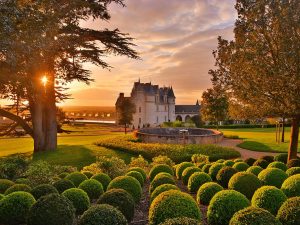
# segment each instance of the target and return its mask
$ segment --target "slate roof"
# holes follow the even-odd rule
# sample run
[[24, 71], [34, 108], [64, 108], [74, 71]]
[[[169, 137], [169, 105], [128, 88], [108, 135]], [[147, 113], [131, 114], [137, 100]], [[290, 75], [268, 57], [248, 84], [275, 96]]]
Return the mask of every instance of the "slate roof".
[[189, 113], [196, 114], [196, 113], [198, 114], [200, 110], [201, 106], [198, 104], [194, 105], [175, 105], [175, 114]]

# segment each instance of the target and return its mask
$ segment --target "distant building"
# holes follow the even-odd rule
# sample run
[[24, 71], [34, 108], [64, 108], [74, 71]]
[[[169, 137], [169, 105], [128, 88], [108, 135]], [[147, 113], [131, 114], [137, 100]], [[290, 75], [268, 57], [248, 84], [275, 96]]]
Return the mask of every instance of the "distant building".
[[200, 107], [201, 109], [198, 99], [195, 105], [177, 105], [175, 106], [175, 110], [176, 120], [183, 121], [187, 121], [193, 117], [195, 116], [199, 116], [200, 112]]

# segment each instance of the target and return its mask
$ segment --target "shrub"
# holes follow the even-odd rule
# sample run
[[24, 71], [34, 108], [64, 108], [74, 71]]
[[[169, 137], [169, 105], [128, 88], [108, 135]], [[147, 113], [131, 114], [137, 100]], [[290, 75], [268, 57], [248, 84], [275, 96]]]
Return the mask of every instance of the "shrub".
[[283, 202], [285, 202], [287, 198], [285, 194], [279, 189], [273, 186], [264, 186], [260, 188], [254, 193], [254, 194], [251, 201], [252, 205], [253, 206], [267, 210], [274, 215], [276, 215]]
[[[143, 171], [147, 171], [148, 173], [149, 169], [149, 164], [147, 160], [141, 155], [137, 156], [139, 157], [133, 157], [132, 156], [131, 161], [129, 165], [130, 168], [139, 168], [143, 170]], [[142, 175], [144, 176], [144, 180], [146, 180], [146, 176]], [[140, 172], [139, 170], [138, 172]]]
[[246, 163], [250, 166], [252, 166], [256, 160], [256, 159], [249, 157], [251, 158], [247, 158], [245, 161], [245, 163]]
[[117, 157], [110, 157], [100, 156], [102, 157], [97, 157], [96, 162], [97, 167], [104, 173], [108, 175], [109, 177], [113, 178], [124, 175], [127, 169], [127, 165], [126, 165], [125, 161]]
[[131, 176], [135, 178], [139, 181], [140, 185], [143, 186], [144, 184], [144, 179], [141, 173], [136, 171], [129, 171], [131, 172], [127, 172], [126, 175], [127, 176]]
[[223, 164], [226, 166], [230, 166], [231, 167], [236, 163], [234, 161], [230, 160], [226, 160], [226, 162], [225, 160]]
[[45, 195], [51, 194], [53, 193], [57, 193], [58, 195], [58, 193], [57, 189], [53, 186], [49, 184], [42, 184], [37, 186], [31, 190], [31, 193], [35, 198], [37, 200], [41, 197]]
[[73, 205], [70, 200], [65, 197], [58, 194], [50, 194], [40, 198], [30, 209], [28, 214], [27, 225], [39, 225], [43, 224], [52, 225], [59, 225], [57, 224], [66, 225], [72, 225], [75, 218], [75, 209]]
[[286, 195], [288, 197], [293, 197], [300, 196], [300, 174], [296, 174], [286, 179], [283, 183], [281, 189]]
[[19, 191], [10, 194], [4, 197], [0, 202], [0, 218], [1, 224], [16, 225], [23, 224], [26, 222], [26, 218], [29, 210], [31, 206], [35, 203], [35, 199], [34, 198], [31, 194], [26, 192]]
[[225, 165], [221, 163], [213, 163], [211, 167], [209, 169], [209, 174], [214, 181], [216, 180], [216, 177], [220, 169], [223, 169], [221, 168], [225, 167]]
[[88, 179], [87, 176], [79, 172], [74, 172], [72, 173], [68, 175], [67, 175], [65, 179], [68, 180], [70, 180], [75, 186], [76, 187], [77, 187], [84, 181]]
[[157, 196], [163, 192], [170, 190], [180, 190], [176, 185], [170, 184], [163, 184], [161, 185], [154, 189], [154, 190], [151, 194], [150, 198], [150, 202], [152, 202]]
[[18, 184], [25, 184], [29, 186], [31, 185], [30, 180], [26, 178], [19, 178], [15, 180], [15, 183]]
[[1, 202], [1, 198], [2, 200], [5, 196], [2, 194], [0, 194], [0, 200]]
[[287, 179], [288, 175], [283, 171], [277, 168], [269, 168], [264, 170], [259, 173], [258, 178], [262, 181], [264, 185], [269, 185], [274, 186], [278, 188], [280, 188], [283, 182]]
[[215, 194], [223, 190], [223, 187], [218, 184], [214, 182], [209, 182], [204, 184], [199, 188], [199, 189], [197, 193], [197, 197], [196, 198], [199, 205], [201, 204], [204, 205], [208, 205]]
[[0, 194], [6, 193], [5, 192], [6, 190], [15, 184], [15, 183], [7, 179], [0, 179]]
[[168, 219], [164, 222], [158, 225], [200, 225], [203, 224], [198, 221], [197, 220], [185, 217], [180, 217], [178, 218]]
[[224, 163], [226, 161], [224, 159], [220, 159], [215, 162], [217, 163]]
[[153, 166], [151, 170], [150, 169], [149, 178], [151, 182], [157, 174], [163, 172], [170, 173], [168, 174], [174, 175], [173, 169], [168, 165], [164, 164], [160, 164]]
[[28, 157], [26, 155], [22, 154], [16, 154], [9, 156], [0, 158], [0, 178], [10, 179], [11, 180], [21, 176], [26, 170], [30, 161]]
[[136, 203], [139, 202], [140, 199], [142, 194], [142, 189], [139, 182], [134, 178], [133, 177], [125, 176], [121, 176], [112, 180], [108, 186], [108, 190], [115, 188], [123, 189], [126, 191], [130, 194], [131, 194], [134, 199]]
[[91, 200], [96, 199], [98, 199], [104, 192], [102, 184], [98, 181], [94, 179], [88, 179], [90, 180], [86, 180], [81, 183], [78, 188], [79, 188], [86, 192]]
[[173, 177], [168, 176], [168, 174], [163, 173], [159, 173], [158, 176], [157, 174], [151, 183], [150, 186], [150, 193], [151, 193], [159, 186], [163, 184], [174, 184], [176, 183]]
[[16, 184], [12, 186], [6, 190], [4, 194], [7, 195], [14, 192], [21, 191], [27, 192], [31, 192], [31, 187], [27, 185], [23, 184]]
[[285, 171], [287, 170], [287, 167], [284, 163], [280, 162], [273, 162], [269, 164], [267, 168], [277, 168], [282, 170]]
[[293, 167], [289, 168], [286, 172], [287, 175], [290, 176], [297, 174], [300, 174], [300, 167]]
[[73, 188], [75, 188], [75, 185], [73, 184], [74, 183], [68, 180], [62, 179], [60, 180], [59, 180], [53, 183], [53, 186], [57, 189], [59, 193], [61, 193], [68, 189]]
[[64, 172], [58, 175], [58, 177], [62, 179], [63, 179], [68, 175], [70, 174], [66, 172]]
[[278, 212], [277, 217], [282, 224], [285, 225], [299, 225], [300, 217], [300, 197], [292, 197], [283, 203]]
[[53, 176], [55, 175], [51, 166], [48, 162], [40, 160], [39, 160], [30, 164], [25, 174], [28, 179], [29, 179], [31, 186], [36, 186], [42, 184], [51, 183], [52, 179]]
[[188, 183], [188, 181], [190, 177], [191, 176], [196, 172], [201, 172], [201, 169], [195, 166], [191, 167], [189, 167], [184, 170], [182, 174], [182, 178], [183, 184], [187, 185]]
[[76, 215], [80, 215], [84, 213], [90, 206], [90, 199], [87, 193], [81, 189], [77, 188], [70, 188], [72, 189], [65, 190], [62, 194], [62, 195], [71, 201], [76, 211]]
[[269, 164], [269, 162], [263, 159], [257, 159], [253, 164], [253, 166], [259, 166], [263, 168], [263, 169], [267, 168], [267, 167]]
[[138, 167], [132, 167], [128, 169], [127, 172], [136, 171], [140, 173], [143, 177], [143, 178], [145, 182], [147, 178], [147, 174], [146, 173], [142, 168]]
[[149, 213], [149, 225], [157, 225], [163, 222], [168, 219], [180, 217], [186, 217], [198, 220], [199, 222], [201, 219], [201, 213], [194, 199], [189, 194], [176, 190], [170, 190], [162, 193], [157, 196], [153, 201], [150, 206]]
[[276, 154], [278, 155], [274, 156], [274, 161], [279, 161], [280, 162], [287, 163], [288, 155], [287, 153], [279, 153], [281, 154]]
[[107, 204], [112, 206], [116, 208], [121, 211], [126, 218], [129, 223], [133, 218], [134, 216], [135, 203], [133, 197], [126, 191], [122, 189], [111, 189], [102, 195], [97, 202], [97, 204]]
[[262, 167], [258, 166], [251, 166], [245, 171], [251, 173], [257, 176], [258, 176], [258, 174], [264, 169]]
[[97, 224], [106, 225], [114, 225], [112, 224], [121, 225], [127, 225], [127, 221], [125, 217], [119, 210], [114, 207], [110, 205], [104, 204], [99, 205], [93, 206], [86, 211], [81, 217], [79, 221], [78, 225], [93, 225]]
[[296, 167], [300, 167], [300, 159], [291, 159], [293, 160], [289, 160], [287, 163], [287, 167], [289, 168]]
[[204, 166], [205, 165], [207, 164], [205, 163], [198, 163], [197, 166], [199, 169], [200, 167], [201, 171]]
[[248, 199], [242, 194], [236, 191], [232, 190], [224, 190], [219, 192], [211, 199], [210, 205], [209, 203], [207, 214], [208, 222], [208, 223], [214, 225], [228, 225], [231, 218], [235, 213], [251, 205]]
[[211, 177], [207, 174], [203, 172], [195, 172], [195, 173], [191, 175], [188, 181], [188, 188], [189, 192], [194, 193], [196, 193], [198, 191], [199, 187], [203, 185], [205, 183], [210, 182], [212, 181]]
[[212, 165], [213, 164], [207, 164], [202, 167], [202, 171], [208, 174], [209, 172], [209, 170]]
[[239, 158], [234, 160], [235, 164], [237, 162], [245, 162], [241, 159]]
[[197, 154], [193, 154], [191, 158], [191, 159], [194, 164], [205, 163], [209, 163], [209, 157], [207, 155]]
[[187, 168], [190, 167], [194, 166], [194, 164], [190, 162], [183, 162], [179, 164], [176, 166], [176, 175], [177, 179], [181, 179], [183, 171]]
[[216, 181], [223, 187], [226, 188], [228, 187], [228, 183], [231, 177], [239, 171], [234, 168], [227, 166], [219, 170], [219, 171], [216, 177]]
[[170, 158], [164, 155], [159, 155], [159, 156], [152, 158], [152, 165], [156, 165], [163, 164], [170, 165], [168, 166], [173, 167], [175, 164]]
[[94, 179], [98, 181], [102, 184], [104, 190], [106, 191], [107, 187], [111, 181], [111, 179], [107, 174], [103, 173], [99, 173], [91, 177], [91, 179]]
[[261, 157], [259, 158], [267, 161], [270, 163], [274, 162], [274, 156], [273, 156], [266, 155]]
[[242, 171], [246, 171], [249, 167], [249, 165], [247, 163], [243, 162], [236, 162], [232, 167], [237, 170], [241, 172]]
[[278, 225], [282, 225], [277, 218], [268, 211], [264, 209], [253, 207], [248, 207], [246, 208], [241, 210], [235, 213], [231, 219], [229, 225]]
[[86, 176], [89, 180], [94, 174], [92, 172], [88, 171], [82, 171], [83, 174], [86, 175]]
[[254, 174], [246, 172], [239, 172], [234, 175], [233, 175], [229, 181], [228, 186], [229, 189], [232, 189], [238, 191], [243, 194], [249, 199], [251, 199], [255, 191], [262, 185], [261, 182]]

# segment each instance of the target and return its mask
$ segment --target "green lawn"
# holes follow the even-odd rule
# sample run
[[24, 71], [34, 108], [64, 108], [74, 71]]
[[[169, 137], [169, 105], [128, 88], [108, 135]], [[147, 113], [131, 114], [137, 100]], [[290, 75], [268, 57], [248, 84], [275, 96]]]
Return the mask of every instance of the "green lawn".
[[[285, 142], [283, 143], [278, 144], [276, 143], [275, 128], [242, 128], [240, 129], [222, 129], [221, 131], [227, 136], [237, 136], [242, 139], [243, 139], [243, 143], [239, 144], [238, 146], [242, 148], [251, 150], [255, 151], [276, 152], [287, 152], [289, 146], [290, 136], [290, 128], [286, 128], [285, 137]], [[300, 152], [300, 144], [299, 147], [298, 152]]]

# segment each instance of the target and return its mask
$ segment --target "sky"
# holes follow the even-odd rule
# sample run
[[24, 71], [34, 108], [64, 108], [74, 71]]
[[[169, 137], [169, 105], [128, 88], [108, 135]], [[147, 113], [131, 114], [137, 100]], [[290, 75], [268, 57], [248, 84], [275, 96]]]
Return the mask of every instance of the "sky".
[[234, 8], [235, 0], [125, 0], [126, 7], [114, 4], [109, 7], [111, 16], [111, 20], [107, 22], [97, 20], [84, 22], [82, 26], [98, 29], [110, 28], [109, 29], [119, 28], [121, 32], [130, 34], [134, 39], [135, 48], [142, 60], [135, 60], [119, 56], [109, 56], [105, 59], [113, 68], [108, 70], [88, 64], [84, 66], [91, 70], [95, 82], [89, 85], [73, 82], [69, 87], [69, 91], [72, 95], [72, 99], [67, 100], [61, 105], [94, 106], [113, 106], [120, 92], [124, 93], [129, 96], [134, 82], [140, 78], [141, 82], [149, 82], [163, 86], [172, 86], [176, 96], [176, 104], [194, 104], [197, 99], [201, 99], [202, 92], [211, 86], [208, 70], [214, 68], [214, 60], [211, 52], [216, 49], [218, 35], [228, 39], [233, 39], [233, 27], [236, 17], [236, 13]]

